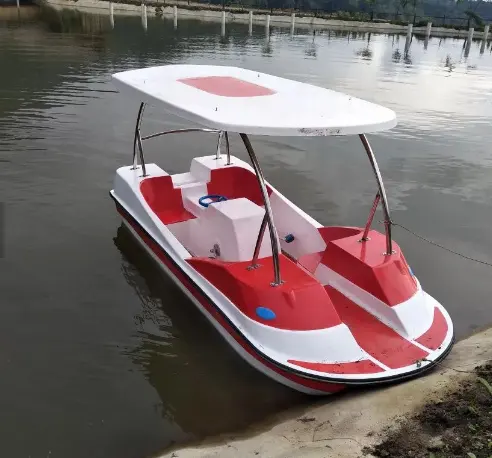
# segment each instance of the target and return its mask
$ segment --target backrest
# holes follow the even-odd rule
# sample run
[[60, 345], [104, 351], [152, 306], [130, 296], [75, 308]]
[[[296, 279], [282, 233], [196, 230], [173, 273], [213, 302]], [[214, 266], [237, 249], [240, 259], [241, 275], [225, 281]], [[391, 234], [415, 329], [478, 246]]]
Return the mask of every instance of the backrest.
[[[211, 170], [211, 179], [207, 184], [208, 194], [218, 194], [226, 196], [229, 199], [234, 199], [244, 197], [258, 205], [263, 207], [263, 199], [258, 181], [254, 173], [242, 167], [232, 166]], [[268, 186], [268, 194], [272, 193]]]
[[144, 179], [140, 184], [140, 190], [144, 198], [153, 211], [157, 213], [163, 210], [168, 210], [177, 206], [182, 207], [181, 189], [174, 189], [171, 176], [167, 175], [165, 176], [152, 177]]

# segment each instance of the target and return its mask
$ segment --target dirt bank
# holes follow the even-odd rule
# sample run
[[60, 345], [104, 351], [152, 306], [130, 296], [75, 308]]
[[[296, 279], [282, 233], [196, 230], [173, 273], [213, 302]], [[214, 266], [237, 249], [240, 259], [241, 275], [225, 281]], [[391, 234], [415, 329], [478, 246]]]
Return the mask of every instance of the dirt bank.
[[394, 458], [443, 458], [468, 457], [473, 458], [490, 457], [492, 452], [492, 418], [491, 414], [492, 404], [492, 365], [490, 363], [476, 368], [467, 380], [463, 380], [457, 388], [444, 391], [441, 397], [425, 405], [418, 413], [403, 421], [393, 430], [388, 432], [379, 444], [366, 450], [368, 454], [383, 458], [389, 457]]
[[[349, 30], [364, 32], [391, 33], [406, 33], [408, 26], [387, 23], [373, 22], [346, 21], [334, 19], [326, 19], [307, 14], [298, 14], [295, 18], [295, 27], [312, 29]], [[174, 13], [173, 3], [178, 7], [178, 19], [194, 18], [202, 20], [222, 21], [222, 12], [219, 8], [205, 4], [181, 2], [165, 3], [156, 1], [146, 1], [147, 7], [147, 15], [156, 16], [156, 7], [160, 8], [163, 16], [172, 17]], [[109, 14], [111, 2], [103, 0], [37, 0], [40, 2], [58, 8], [66, 8], [98, 14]], [[115, 15], [138, 15], [142, 14], [141, 4], [127, 3], [123, 0], [113, 4], [113, 11]], [[226, 7], [226, 22], [249, 23], [249, 12], [239, 8], [231, 7]], [[443, 37], [464, 37], [468, 36], [468, 31], [444, 28], [434, 27], [430, 36]], [[270, 14], [270, 24], [279, 27], [291, 27], [291, 16], [289, 12], [281, 13]], [[255, 9], [253, 13], [253, 23], [265, 25], [268, 11]], [[419, 35], [425, 35], [427, 27], [414, 27], [413, 33]], [[475, 31], [474, 38], [483, 38], [483, 32]]]
[[225, 435], [180, 449], [169, 451], [159, 456], [163, 458], [228, 457], [234, 456], [247, 457], [273, 457], [277, 458], [312, 457], [323, 457], [372, 456], [366, 451], [378, 444], [388, 435], [388, 428], [393, 428], [402, 419], [413, 415], [427, 403], [443, 399], [447, 393], [457, 389], [470, 377], [476, 366], [483, 365], [492, 359], [492, 329], [488, 329], [456, 344], [449, 357], [431, 374], [409, 382], [384, 388], [349, 393], [313, 401], [313, 405], [309, 409], [291, 411], [277, 417], [270, 424], [238, 434]]

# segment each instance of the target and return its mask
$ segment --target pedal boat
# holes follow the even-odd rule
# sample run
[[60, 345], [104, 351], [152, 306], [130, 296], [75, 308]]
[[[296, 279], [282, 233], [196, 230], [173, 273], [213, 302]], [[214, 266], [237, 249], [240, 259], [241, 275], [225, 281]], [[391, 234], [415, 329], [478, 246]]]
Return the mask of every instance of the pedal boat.
[[[424, 291], [406, 261], [400, 248], [392, 239], [392, 222], [382, 178], [366, 134], [393, 128], [396, 124], [396, 114], [389, 109], [328, 89], [235, 67], [196, 65], [169, 65], [121, 72], [112, 76], [119, 91], [138, 98], [140, 103], [135, 130], [132, 164], [118, 169], [110, 195], [129, 230], [235, 350], [251, 365], [276, 381], [308, 394], [329, 394], [349, 386], [374, 385], [410, 378], [428, 371], [447, 355], [453, 345], [453, 326], [449, 315], [442, 305]], [[358, 135], [376, 178], [377, 192], [364, 227], [323, 226], [295, 205], [265, 180], [248, 135], [267, 136], [327, 136]], [[192, 160], [189, 171], [171, 175], [154, 163], [145, 164], [143, 142], [163, 136], [197, 131], [218, 136], [217, 149]], [[191, 127], [141, 136], [142, 114], [147, 103], [190, 122]], [[248, 153], [251, 165], [229, 154], [229, 136], [238, 133]], [[379, 204], [384, 214], [385, 234], [370, 229]]]

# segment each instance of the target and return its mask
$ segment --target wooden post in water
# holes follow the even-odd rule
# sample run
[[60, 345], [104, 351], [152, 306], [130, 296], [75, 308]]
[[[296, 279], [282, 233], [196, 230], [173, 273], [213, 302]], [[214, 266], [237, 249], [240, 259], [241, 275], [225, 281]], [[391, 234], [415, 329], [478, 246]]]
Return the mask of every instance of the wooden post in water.
[[427, 24], [425, 37], [424, 42], [424, 49], [427, 50], [431, 32], [432, 26], [432, 22], [428, 22]]
[[265, 24], [266, 32], [269, 36], [270, 22], [270, 14], [267, 14], [266, 17], [266, 22]]
[[142, 25], [145, 30], [147, 30], [147, 8], [145, 3], [142, 3], [141, 6], [141, 13]]
[[114, 6], [112, 2], [109, 3], [109, 8], [110, 22], [111, 28], [114, 28]]
[[469, 54], [470, 49], [474, 33], [474, 28], [470, 27], [466, 41], [465, 46], [464, 57], [467, 58]]
[[474, 32], [474, 28], [470, 26], [465, 46], [464, 57], [467, 58], [469, 54], [469, 53], [473, 38]]
[[249, 24], [248, 31], [249, 35], [252, 35], [253, 21], [253, 11], [249, 11]]
[[174, 28], [176, 31], [178, 24], [178, 10], [176, 5], [174, 5], [173, 8], [173, 14]]
[[291, 25], [290, 32], [291, 36], [294, 35], [295, 27], [295, 13], [292, 13], [291, 16]]
[[225, 36], [226, 22], [226, 12], [224, 11], [222, 11], [221, 20], [221, 35], [222, 37]]
[[408, 26], [407, 31], [407, 35], [405, 44], [404, 53], [407, 54], [409, 50], [412, 38], [413, 32], [413, 24], [409, 23]]
[[484, 29], [482, 42], [480, 50], [480, 54], [483, 54], [485, 49], [488, 37], [490, 24], [486, 24], [488, 25], [485, 25]]
[[428, 22], [426, 28], [426, 36], [429, 37], [430, 37], [432, 26], [432, 22]]
[[488, 25], [485, 25], [484, 29], [483, 38], [484, 41], [487, 41], [490, 27], [490, 24], [486, 24]]
[[411, 40], [413, 32], [413, 24], [409, 23], [407, 29], [407, 40]]

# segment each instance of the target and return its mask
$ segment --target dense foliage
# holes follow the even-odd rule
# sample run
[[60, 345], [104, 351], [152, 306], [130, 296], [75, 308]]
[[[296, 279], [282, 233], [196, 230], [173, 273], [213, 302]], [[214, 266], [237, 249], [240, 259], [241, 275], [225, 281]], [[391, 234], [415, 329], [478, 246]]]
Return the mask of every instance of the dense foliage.
[[320, 15], [334, 13], [339, 17], [343, 17], [355, 19], [382, 19], [407, 22], [411, 20], [417, 23], [429, 20], [436, 24], [454, 24], [479, 27], [485, 22], [492, 20], [492, 1], [473, 0], [345, 0], [200, 0], [208, 2], [228, 5], [237, 4], [247, 7], [254, 7], [272, 9], [293, 9], [300, 12], [307, 11], [313, 11]]

